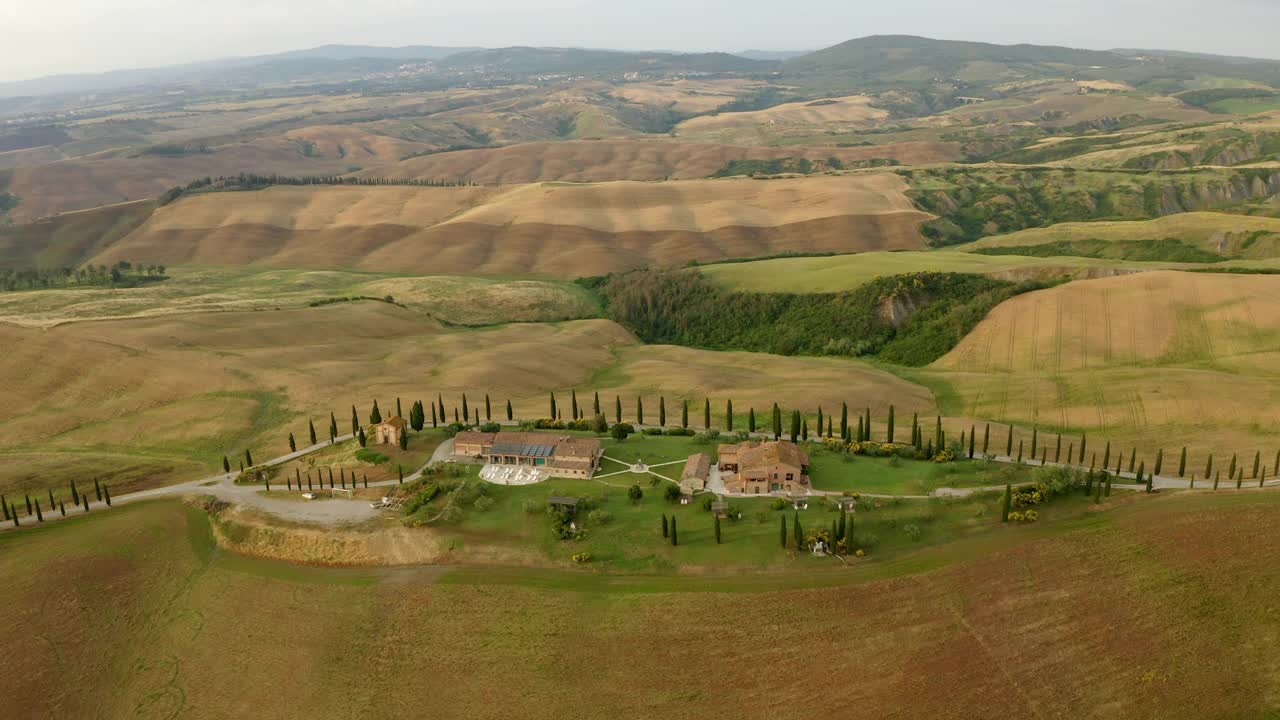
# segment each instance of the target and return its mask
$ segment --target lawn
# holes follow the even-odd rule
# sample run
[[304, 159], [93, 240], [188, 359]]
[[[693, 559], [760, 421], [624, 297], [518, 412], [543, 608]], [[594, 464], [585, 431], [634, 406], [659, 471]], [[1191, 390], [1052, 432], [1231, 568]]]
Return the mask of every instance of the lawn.
[[940, 464], [927, 461], [904, 460], [899, 458], [877, 458], [840, 453], [824, 448], [810, 448], [811, 476], [815, 489], [891, 495], [924, 495], [939, 488], [958, 488], [985, 487], [1028, 482], [1032, 476], [1032, 468], [977, 460], [973, 461], [962, 460]]
[[[713, 717], [772, 718], [820, 715], [960, 719], [987, 716], [995, 704], [1006, 717], [1266, 718], [1278, 708], [1276, 597], [1280, 596], [1279, 539], [1270, 529], [1280, 522], [1280, 493], [1157, 495], [1028, 527], [1003, 527], [889, 560], [876, 553], [847, 567], [798, 557], [758, 574], [731, 565], [713, 574], [613, 575], [581, 570], [491, 566], [325, 569], [252, 559], [214, 550], [205, 516], [171, 501], [130, 505], [37, 530], [0, 534], [0, 606], [21, 652], [0, 653], [0, 684], [9, 717], [176, 717], [521, 718]], [[843, 678], [816, 688], [812, 673], [772, 672], [745, 682], [719, 673], [713, 692], [698, 682], [678, 682], [736, 662], [799, 668], [819, 657]], [[705, 542], [690, 519], [688, 542], [668, 552], [692, 552]], [[280, 682], [247, 682], [253, 668], [275, 668]]]

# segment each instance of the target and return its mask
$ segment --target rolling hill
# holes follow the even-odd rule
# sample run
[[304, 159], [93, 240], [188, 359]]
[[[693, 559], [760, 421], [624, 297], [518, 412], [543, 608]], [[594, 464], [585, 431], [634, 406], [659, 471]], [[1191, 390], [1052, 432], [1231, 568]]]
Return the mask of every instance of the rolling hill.
[[260, 191], [194, 195], [165, 206], [128, 237], [88, 258], [94, 262], [130, 261], [184, 264], [327, 268], [350, 267], [420, 273], [528, 274], [572, 278], [640, 267], [681, 265], [689, 261], [812, 251], [851, 252], [872, 249], [923, 247], [917, 227], [927, 216], [912, 207], [900, 177], [886, 174], [762, 181], [743, 179], [697, 180], [662, 183], [543, 184], [496, 187], [428, 188], [406, 187], [275, 187]]

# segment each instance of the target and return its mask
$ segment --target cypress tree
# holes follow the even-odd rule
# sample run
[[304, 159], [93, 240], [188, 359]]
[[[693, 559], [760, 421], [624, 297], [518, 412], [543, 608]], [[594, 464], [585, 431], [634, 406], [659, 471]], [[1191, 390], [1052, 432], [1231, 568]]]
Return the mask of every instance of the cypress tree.
[[823, 431], [824, 423], [824, 415], [821, 407], [819, 404], [817, 412], [817, 426], [818, 436], [820, 437]]
[[223, 463], [224, 473], [230, 473], [230, 469], [229, 460], [225, 454], [223, 457]]
[[797, 510], [793, 518], [793, 535], [795, 548], [798, 552], [803, 549], [803, 530], [798, 517], [798, 512]]
[[[378, 424], [382, 422], [382, 416], [376, 399], [375, 398], [370, 415], [370, 424]], [[466, 398], [464, 393], [463, 398], [463, 406], [466, 407]]]
[[1009, 425], [1006, 452], [1006, 457], [1013, 457], [1013, 426]]
[[726, 402], [726, 430], [729, 432], [733, 432], [734, 426], [734, 416], [732, 400], [728, 399]]
[[1031, 448], [1030, 457], [1035, 458], [1038, 445], [1038, 427], [1033, 426], [1033, 432], [1031, 444]]
[[852, 513], [847, 513], [847, 519], [845, 525], [846, 550], [850, 552], [854, 551], [855, 539], [855, 515]]
[[984, 436], [983, 447], [982, 451], [984, 456], [988, 454], [990, 437], [990, 423], [987, 423], [985, 427]]
[[[506, 402], [506, 415], [508, 421], [513, 421], [513, 410], [512, 405], [509, 399]], [[621, 408], [619, 404], [619, 414]]]
[[839, 513], [838, 526], [832, 536], [833, 545], [838, 539], [845, 537], [846, 527], [846, 514], [843, 510]]
[[594, 391], [593, 407], [594, 415], [598, 416], [602, 414], [601, 409], [599, 393], [598, 391]]
[[1158, 448], [1154, 467], [1151, 475], [1158, 476], [1162, 470], [1163, 458], [1163, 450]]
[[439, 422], [443, 423], [447, 421], [447, 417], [444, 404], [443, 403], [442, 395], [438, 394], [437, 400], [438, 408], [438, 412]]
[[1251, 478], [1257, 478], [1259, 472], [1260, 464], [1260, 451], [1256, 451], [1253, 465]]
[[[11, 515], [11, 519], [14, 527], [20, 527], [20, 523], [18, 514], [15, 508]], [[87, 501], [87, 496], [86, 499], [86, 511], [88, 510]]]
[[1178, 477], [1185, 477], [1187, 453], [1186, 448], [1184, 445], [1181, 450], [1178, 472]]
[[755, 413], [753, 407], [749, 408], [748, 421], [748, 431], [753, 434], [757, 431], [757, 422]]
[[1074, 449], [1074, 442], [1070, 442], [1069, 446], [1067, 458], [1068, 458], [1068, 464], [1073, 464], [1075, 456]]
[[291, 452], [296, 452], [296, 442], [294, 436], [291, 431], [288, 436], [288, 442]]
[[1136, 459], [1136, 448], [1131, 450], [1131, 452], [1128, 464], [1128, 471], [1133, 473]]
[[49, 508], [50, 507], [51, 511], [56, 505], [55, 497], [52, 490], [50, 488], [48, 491]]
[[1144, 481], [1145, 465], [1145, 461], [1141, 463], [1135, 476], [1136, 484], [1142, 485]]
[[1086, 435], [1082, 432], [1081, 439], [1081, 446], [1079, 454], [1079, 464], [1083, 464], [1085, 459], [1086, 444], [1087, 440]]
[[351, 409], [351, 433], [354, 437], [360, 426], [358, 419], [358, 415], [354, 404]]
[[1194, 472], [1193, 472], [1190, 477], [1189, 484], [1189, 489], [1194, 489], [1195, 485], [1195, 476]]
[[772, 429], [775, 437], [775, 441], [781, 439], [782, 429], [781, 411], [777, 403], [774, 402], [772, 412]]
[[399, 446], [401, 450], [407, 450], [408, 440], [408, 433], [403, 431], [399, 434]]
[[[464, 392], [461, 396], [462, 419], [470, 420], [469, 406], [467, 397]], [[377, 404], [375, 399], [374, 407], [374, 411], [377, 412]]]
[[785, 515], [781, 515], [781, 547], [786, 550], [787, 544], [787, 525]]
[[615, 395], [615, 423], [622, 423], [622, 406], [620, 398], [620, 395]]
[[660, 394], [659, 403], [659, 427], [666, 428], [666, 417], [665, 396]]
[[87, 495], [83, 495], [82, 498], [84, 510], [86, 513], [90, 511], [89, 499]]
[[1055, 451], [1055, 463], [1060, 463], [1061, 457], [1061, 435], [1060, 432], [1057, 436]]
[[894, 439], [895, 407], [891, 404], [889, 407], [887, 432], [886, 435], [888, 443], [892, 443]]
[[972, 460], [975, 455], [975, 438], [976, 426], [971, 426], [969, 433], [968, 450], [968, 457]]
[[328, 469], [328, 473], [329, 485], [331, 489], [334, 487], [334, 478], [331, 465]]
[[38, 497], [35, 501], [35, 510], [38, 522], [42, 523], [44, 522], [40, 504]]
[[403, 417], [401, 402], [401, 400], [398, 396], [396, 399], [396, 417]]
[[643, 406], [642, 396], [637, 396], [637, 423], [643, 426], [644, 422]]
[[940, 414], [936, 419], [935, 436], [933, 444], [937, 451], [940, 452], [944, 449], [945, 440], [941, 422]]
[[672, 546], [678, 546], [677, 524], [675, 515], [672, 515], [670, 523], [670, 538]]
[[[331, 418], [329, 432], [331, 445], [334, 442], [338, 433], [336, 421], [336, 417], [331, 411]], [[434, 406], [433, 407], [433, 427], [435, 423]]]
[[1242, 489], [1244, 471], [1242, 467], [1238, 469], [1236, 476], [1236, 490]]
[[60, 514], [62, 517], [66, 517], [65, 503], [59, 501], [58, 505]]
[[1017, 464], [1022, 464], [1023, 460], [1023, 441], [1019, 439], [1018, 447], [1017, 460]]
[[550, 413], [549, 417], [554, 420], [558, 417], [558, 412], [556, 400], [554, 392], [553, 391], [549, 393], [549, 409]]
[[309, 431], [310, 445], [313, 446], [317, 444], [317, 437], [316, 432], [313, 421], [309, 419]]
[[669, 533], [667, 517], [664, 512], [662, 515], [662, 538], [669, 538]]
[[1214, 454], [1210, 453], [1207, 460], [1205, 472], [1204, 474], [1206, 478], [1210, 477], [1212, 473], [1213, 465], [1213, 455]]
[[1235, 453], [1233, 453], [1230, 464], [1229, 469], [1228, 475], [1229, 479], [1235, 476], [1236, 472], [1237, 464], [1237, 457]]
[[109, 508], [112, 505], [111, 498], [109, 491], [109, 486], [103, 485], [103, 493], [104, 501]]
[[709, 398], [704, 400], [704, 429], [710, 429], [711, 425], [711, 411]]
[[270, 492], [270, 482], [269, 477], [266, 477], [264, 481], [265, 483], [265, 488], [268, 493]]
[[1213, 486], [1213, 490], [1216, 491], [1219, 489], [1220, 477], [1220, 471], [1215, 471], [1214, 476]]
[[719, 515], [714, 515], [714, 530], [715, 540], [716, 544], [721, 544], [721, 523]]
[[790, 426], [790, 437], [792, 444], [797, 441], [800, 430], [800, 414], [798, 410], [793, 410]]
[[689, 425], [688, 414], [688, 406], [687, 399], [682, 400], [681, 418], [681, 428], [687, 429]]
[[1102, 468], [1109, 468], [1109, 464], [1111, 453], [1111, 444], [1109, 440], [1104, 451], [1104, 456], [1102, 464]]
[[367, 446], [367, 439], [365, 434], [363, 428], [358, 428], [357, 438], [359, 443], [362, 448]]
[[576, 393], [576, 389], [571, 389], [571, 408], [572, 416], [575, 421], [579, 418], [579, 408]]
[[920, 430], [918, 422], [918, 413], [913, 413], [912, 418], [911, 434], [912, 444], [916, 444]]
[[254, 464], [250, 450], [246, 448], [245, 453], [245, 461], [246, 467], [253, 468]]
[[848, 413], [848, 409], [847, 402], [842, 402], [841, 416], [840, 421], [840, 435], [843, 440], [847, 441], [849, 432]]
[[858, 438], [862, 441], [870, 441], [871, 439], [872, 426], [871, 417], [871, 412], [869, 406], [865, 410], [865, 415], [863, 425], [863, 429], [864, 433], [862, 438]]
[[79, 505], [79, 496], [78, 489], [76, 485], [74, 480], [70, 482], [73, 502], [73, 507]]
[[1003, 498], [1001, 514], [1001, 521], [1007, 523], [1008, 521], [1012, 506], [1012, 495], [1011, 484], [1006, 484], [1006, 491]]
[[1259, 477], [1259, 488], [1265, 487], [1266, 475], [1266, 467], [1264, 466], [1261, 470]]
[[366, 490], [368, 487], [368, 483], [367, 474], [363, 473], [362, 474], [363, 485]]
[[1275, 461], [1272, 466], [1273, 470], [1280, 471], [1280, 450], [1277, 450]]
[[1119, 477], [1122, 471], [1123, 457], [1122, 452], [1117, 452], [1117, 462], [1115, 472], [1116, 476]]
[[[95, 496], [97, 501], [102, 502], [102, 496], [101, 485], [96, 477], [94, 481], [95, 491]], [[28, 507], [28, 515], [30, 509]]]
[[802, 423], [801, 434], [801, 439], [807, 442], [809, 435], [809, 428], [807, 418], [805, 418]]

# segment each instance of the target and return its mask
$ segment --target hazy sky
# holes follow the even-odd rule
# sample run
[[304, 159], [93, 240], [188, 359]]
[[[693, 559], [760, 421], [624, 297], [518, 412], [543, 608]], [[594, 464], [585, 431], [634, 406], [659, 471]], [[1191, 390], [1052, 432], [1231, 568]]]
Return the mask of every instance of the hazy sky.
[[296, 49], [330, 43], [389, 45], [528, 45], [690, 50], [813, 49], [863, 35], [893, 33], [1004, 43], [1024, 42], [1093, 48], [1132, 47], [1191, 50], [1279, 58], [1280, 0], [788, 0], [284, 0], [209, 0], [203, 3], [168, 0], [0, 0], [0, 81], [69, 72], [92, 72]]

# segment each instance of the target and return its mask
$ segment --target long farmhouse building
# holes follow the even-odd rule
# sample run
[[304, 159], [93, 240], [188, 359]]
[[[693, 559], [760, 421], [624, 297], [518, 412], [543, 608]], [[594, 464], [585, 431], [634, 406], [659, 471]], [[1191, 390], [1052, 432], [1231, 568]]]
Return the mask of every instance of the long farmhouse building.
[[567, 436], [555, 433], [535, 432], [502, 432], [494, 433], [476, 432], [461, 432], [454, 437], [454, 454], [484, 460], [487, 464], [513, 467], [526, 466], [545, 471], [548, 476], [570, 478], [593, 478], [603, 453], [602, 445], [599, 439]]
[[809, 456], [794, 443], [782, 441], [758, 444], [749, 441], [737, 444], [721, 444], [718, 450], [719, 459], [718, 466], [726, 488], [732, 493], [749, 494], [768, 494], [773, 493], [806, 494], [810, 488], [809, 467]]

